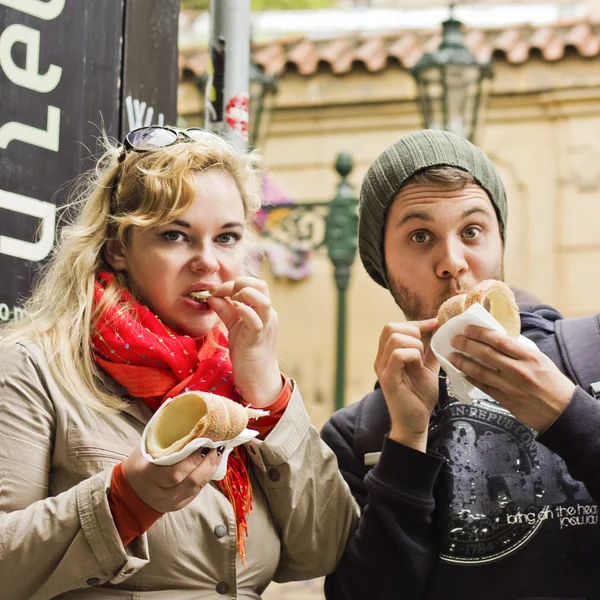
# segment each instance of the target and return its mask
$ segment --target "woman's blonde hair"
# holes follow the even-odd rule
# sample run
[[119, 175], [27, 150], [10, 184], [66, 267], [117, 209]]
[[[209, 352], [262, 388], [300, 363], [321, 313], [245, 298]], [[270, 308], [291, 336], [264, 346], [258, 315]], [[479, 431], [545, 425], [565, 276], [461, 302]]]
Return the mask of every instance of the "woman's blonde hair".
[[102, 410], [120, 410], [126, 405], [123, 401], [109, 394], [102, 384], [91, 351], [91, 339], [96, 317], [105, 305], [116, 301], [121, 290], [128, 285], [124, 276], [118, 273], [99, 306], [94, 311], [93, 296], [96, 273], [109, 268], [102, 255], [106, 241], [115, 238], [127, 244], [132, 227], [151, 227], [167, 224], [175, 220], [190, 207], [196, 196], [195, 174], [210, 169], [221, 169], [232, 177], [241, 196], [247, 223], [252, 221], [261, 204], [259, 159], [256, 153], [240, 154], [226, 141], [214, 134], [207, 133], [197, 140], [185, 140], [164, 148], [142, 152], [131, 151], [125, 154], [122, 146], [103, 137], [104, 151], [94, 170], [82, 176], [72, 191], [67, 209], [72, 214], [60, 231], [59, 239], [46, 266], [40, 274], [31, 296], [24, 305], [25, 319], [7, 325], [2, 333], [6, 340], [30, 339], [42, 347], [56, 382], [69, 393], [89, 406]]

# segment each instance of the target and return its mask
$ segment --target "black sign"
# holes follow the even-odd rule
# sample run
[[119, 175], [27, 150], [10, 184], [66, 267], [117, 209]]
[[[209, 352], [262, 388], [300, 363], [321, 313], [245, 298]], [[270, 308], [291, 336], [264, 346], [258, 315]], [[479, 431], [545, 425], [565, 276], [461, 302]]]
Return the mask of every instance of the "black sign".
[[28, 294], [35, 271], [49, 254], [54, 242], [58, 220], [57, 209], [66, 202], [70, 185], [79, 173], [93, 165], [93, 157], [99, 149], [96, 141], [103, 129], [112, 137], [122, 137], [122, 133], [141, 125], [175, 122], [177, 89], [177, 36], [179, 0], [0, 0], [0, 323], [20, 316], [19, 299]]

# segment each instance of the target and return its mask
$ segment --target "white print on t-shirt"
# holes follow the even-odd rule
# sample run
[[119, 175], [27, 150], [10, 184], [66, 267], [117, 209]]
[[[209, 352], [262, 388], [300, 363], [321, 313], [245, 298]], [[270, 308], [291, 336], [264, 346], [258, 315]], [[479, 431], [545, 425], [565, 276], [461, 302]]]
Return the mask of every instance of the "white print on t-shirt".
[[536, 552], [550, 539], [560, 543], [555, 534], [566, 534], [576, 527], [584, 545], [591, 539], [600, 539], [597, 507], [583, 483], [574, 479], [561, 458], [536, 441], [536, 433], [495, 402], [474, 400], [472, 405], [465, 405], [445, 393], [445, 385], [442, 381], [439, 402], [432, 417], [429, 432], [429, 449], [447, 459], [440, 472], [436, 501], [440, 540], [440, 558], [444, 561], [461, 564], [482, 564], [496, 561], [529, 547], [540, 536]]
[[587, 525], [594, 525], [598, 524], [598, 506], [593, 504], [578, 504], [567, 506], [546, 506], [538, 512], [531, 512], [523, 513], [518, 511], [514, 514], [507, 514], [507, 524], [511, 525], [524, 524], [533, 525], [537, 522], [553, 519], [558, 519], [560, 528], [573, 527]]

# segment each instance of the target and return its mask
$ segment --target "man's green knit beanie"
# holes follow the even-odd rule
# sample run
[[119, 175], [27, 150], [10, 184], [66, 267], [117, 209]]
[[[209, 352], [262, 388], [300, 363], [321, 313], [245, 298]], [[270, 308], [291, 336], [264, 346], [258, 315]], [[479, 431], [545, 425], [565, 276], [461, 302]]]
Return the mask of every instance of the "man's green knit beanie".
[[368, 170], [365, 176], [360, 190], [358, 243], [361, 260], [370, 276], [383, 287], [388, 287], [383, 249], [385, 223], [390, 206], [403, 185], [416, 173], [431, 166], [453, 166], [468, 172], [487, 193], [496, 211], [503, 241], [505, 241], [507, 210], [506, 194], [498, 173], [493, 164], [481, 150], [464, 138], [448, 132], [439, 130], [422, 130], [402, 137], [378, 156]]

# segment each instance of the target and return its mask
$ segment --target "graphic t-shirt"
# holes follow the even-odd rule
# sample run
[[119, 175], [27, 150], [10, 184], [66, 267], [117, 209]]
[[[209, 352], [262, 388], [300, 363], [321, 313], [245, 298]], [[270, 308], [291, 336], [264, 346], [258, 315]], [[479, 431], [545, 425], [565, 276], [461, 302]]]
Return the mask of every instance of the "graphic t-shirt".
[[[573, 560], [571, 543], [576, 540], [583, 561], [590, 552], [600, 553], [600, 529], [598, 525], [598, 507], [593, 501], [584, 484], [572, 478], [561, 458], [536, 441], [536, 432], [523, 424], [497, 403], [489, 400], [476, 400], [469, 406], [452, 397], [445, 378], [441, 376], [439, 402], [432, 416], [429, 437], [429, 449], [445, 457], [446, 462], [441, 471], [436, 501], [440, 536], [440, 564], [433, 581], [442, 581], [451, 571], [450, 565], [490, 565], [486, 572], [495, 572], [494, 563], [513, 557], [522, 567], [524, 560], [537, 570], [544, 567], [543, 560], [551, 571], [554, 558], [564, 552]], [[548, 582], [558, 574], [550, 572], [546, 575]], [[502, 567], [505, 577], [511, 577]]]

